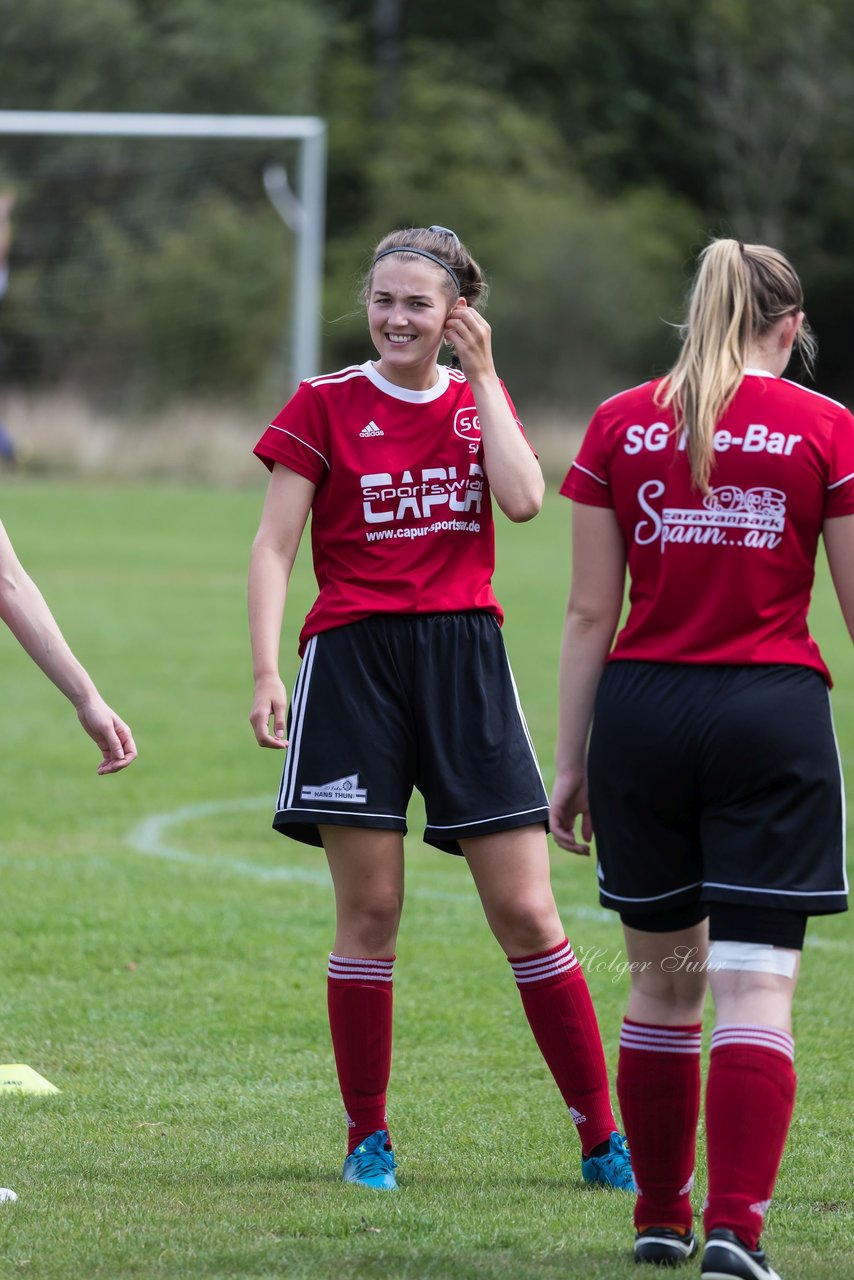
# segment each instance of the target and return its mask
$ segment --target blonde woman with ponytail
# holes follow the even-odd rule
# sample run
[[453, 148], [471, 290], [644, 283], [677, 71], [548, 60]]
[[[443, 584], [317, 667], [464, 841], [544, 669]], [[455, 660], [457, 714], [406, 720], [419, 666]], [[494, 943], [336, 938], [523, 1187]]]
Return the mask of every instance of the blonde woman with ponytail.
[[793, 341], [811, 372], [817, 347], [801, 310], [803, 299], [799, 279], [783, 254], [764, 246], [748, 246], [730, 239], [714, 241], [701, 255], [701, 266], [691, 296], [687, 323], [682, 327], [683, 345], [675, 366], [655, 391], [655, 402], [663, 408], [673, 407], [685, 440], [694, 484], [706, 494], [715, 454], [713, 441], [714, 429], [730, 405], [740, 385], [754, 348], [765, 347], [763, 340], [777, 322], [789, 318], [784, 328], [786, 341], [793, 334]]
[[[831, 677], [807, 626], [818, 541], [823, 537], [844, 621], [854, 638], [854, 417], [839, 403], [782, 378], [795, 347], [811, 368], [816, 346], [804, 319], [802, 287], [790, 262], [776, 249], [718, 238], [700, 254], [678, 358], [667, 376], [621, 393], [599, 406], [561, 491], [573, 501], [573, 570], [561, 660], [560, 723], [550, 821], [558, 845], [586, 855], [595, 831], [601, 902], [622, 916], [633, 982], [619, 1050], [618, 1093], [638, 1189], [634, 1254], [639, 1262], [676, 1266], [696, 1254], [691, 1197], [700, 1096], [701, 1019], [708, 981], [716, 1010], [706, 1097], [708, 1183], [701, 1276], [774, 1280], [759, 1239], [783, 1153], [796, 1095], [791, 1010], [808, 917], [847, 910], [841, 776], [828, 696]], [[630, 608], [616, 641], [627, 569]]]

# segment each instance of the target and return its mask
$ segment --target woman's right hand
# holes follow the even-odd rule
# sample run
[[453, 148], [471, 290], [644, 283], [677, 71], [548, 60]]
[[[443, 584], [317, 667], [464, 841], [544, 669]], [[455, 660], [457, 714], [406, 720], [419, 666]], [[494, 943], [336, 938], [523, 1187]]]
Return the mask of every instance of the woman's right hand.
[[98, 774], [102, 776], [116, 773], [130, 765], [136, 759], [137, 751], [130, 728], [103, 700], [94, 689], [76, 707], [78, 717], [83, 728], [101, 750], [102, 759], [98, 767]]
[[[557, 774], [550, 802], [549, 824], [552, 836], [561, 848], [582, 856], [589, 856], [593, 832], [589, 806], [586, 771], [579, 770]], [[576, 820], [581, 819], [581, 837], [576, 836]]]
[[[278, 675], [259, 679], [256, 683], [250, 721], [258, 743], [262, 748], [283, 749], [289, 745], [285, 737], [287, 707], [288, 703], [286, 689]], [[273, 723], [273, 733], [269, 732], [271, 719]]]

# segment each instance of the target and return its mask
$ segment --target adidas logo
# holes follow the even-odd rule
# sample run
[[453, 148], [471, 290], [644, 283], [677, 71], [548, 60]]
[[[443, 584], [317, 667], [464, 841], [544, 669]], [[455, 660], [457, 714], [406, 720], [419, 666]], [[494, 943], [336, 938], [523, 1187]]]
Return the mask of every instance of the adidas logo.
[[383, 436], [384, 432], [378, 427], [376, 423], [372, 420], [360, 431], [359, 436], [362, 438]]
[[587, 1121], [586, 1115], [570, 1105], [569, 1109], [570, 1115], [573, 1121], [577, 1126]]

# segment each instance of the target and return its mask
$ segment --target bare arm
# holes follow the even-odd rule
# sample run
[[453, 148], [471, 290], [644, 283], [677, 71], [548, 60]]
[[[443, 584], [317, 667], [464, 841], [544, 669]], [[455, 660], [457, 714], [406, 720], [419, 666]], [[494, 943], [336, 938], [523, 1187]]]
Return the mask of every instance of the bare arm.
[[445, 332], [446, 339], [454, 344], [464, 372], [474, 394], [482, 435], [486, 476], [499, 507], [510, 520], [519, 523], [533, 518], [541, 509], [544, 492], [544, 482], [538, 462], [513, 416], [495, 371], [491, 349], [491, 330], [485, 319], [461, 299], [449, 316]]
[[[556, 778], [551, 801], [550, 826], [556, 841], [561, 847], [579, 854], [588, 854], [592, 831], [587, 790], [587, 746], [597, 688], [617, 627], [622, 606], [625, 577], [625, 548], [614, 510], [573, 503], [572, 582], [565, 621], [560, 663], [559, 726], [556, 753]], [[576, 839], [575, 826], [577, 816], [582, 818], [581, 837]]]
[[98, 769], [99, 774], [115, 773], [132, 763], [137, 753], [130, 729], [105, 703], [88, 674], [71, 651], [37, 586], [22, 567], [5, 529], [0, 523], [0, 617], [30, 657], [74, 706], [82, 726], [102, 751], [102, 759]]
[[843, 616], [850, 636], [854, 641], [854, 515], [826, 519], [823, 526], [823, 535], [830, 571]]
[[[290, 574], [308, 517], [315, 491], [313, 482], [276, 463], [272, 473], [258, 531], [253, 542], [250, 564], [248, 602], [254, 686], [255, 690], [250, 719], [259, 746], [282, 749], [286, 746], [285, 735], [287, 695], [279, 674], [279, 649], [283, 616]], [[273, 720], [273, 734], [269, 733], [271, 716]]]

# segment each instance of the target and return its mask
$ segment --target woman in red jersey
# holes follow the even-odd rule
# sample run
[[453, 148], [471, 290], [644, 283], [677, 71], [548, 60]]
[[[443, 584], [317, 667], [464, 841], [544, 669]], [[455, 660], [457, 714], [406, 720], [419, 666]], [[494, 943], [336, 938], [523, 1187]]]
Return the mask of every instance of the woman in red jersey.
[[[548, 802], [501, 639], [501, 610], [491, 587], [494, 553], [491, 495], [511, 521], [525, 521], [538, 514], [543, 494], [542, 474], [492, 362], [490, 328], [477, 309], [486, 292], [480, 269], [452, 231], [433, 227], [395, 231], [379, 242], [365, 286], [368, 325], [379, 358], [303, 382], [255, 449], [272, 473], [250, 568], [250, 621], [255, 681], [251, 722], [261, 747], [288, 748], [274, 823], [281, 832], [325, 850], [335, 888], [337, 927], [328, 972], [328, 1004], [335, 1059], [350, 1132], [343, 1179], [383, 1189], [395, 1188], [394, 1163], [386, 1118], [392, 1023], [392, 968], [403, 897], [406, 808], [414, 786], [425, 795], [428, 843], [466, 858], [493, 932], [510, 960], [529, 1022], [580, 1132], [584, 1180], [631, 1189], [631, 1169], [611, 1111], [601, 1042], [584, 976], [565, 936], [551, 892], [546, 837]], [[289, 574], [309, 513], [318, 596], [300, 635], [302, 662], [286, 724], [287, 696], [277, 670], [280, 632]], [[461, 369], [436, 364], [442, 342], [453, 343]]]
[[[823, 537], [845, 622], [854, 635], [854, 419], [842, 405], [781, 378], [794, 347], [813, 357], [798, 277], [785, 256], [770, 248], [721, 238], [701, 254], [679, 358], [668, 376], [614, 396], [598, 408], [561, 492], [573, 499], [573, 574], [561, 662], [561, 711], [551, 823], [558, 844], [583, 855], [595, 829], [602, 903], [620, 913], [634, 973], [619, 1058], [618, 1092], [638, 1186], [636, 1259], [673, 1265], [696, 1252], [690, 1197], [698, 1114], [701, 1017], [708, 973], [716, 1010], [706, 1104], [709, 1185], [702, 1276], [773, 1277], [758, 1243], [792, 1115], [795, 1087], [790, 1012], [808, 916], [846, 910], [841, 771], [828, 700], [829, 676], [806, 621], [819, 537]], [[631, 610], [612, 650], [628, 566]]]

